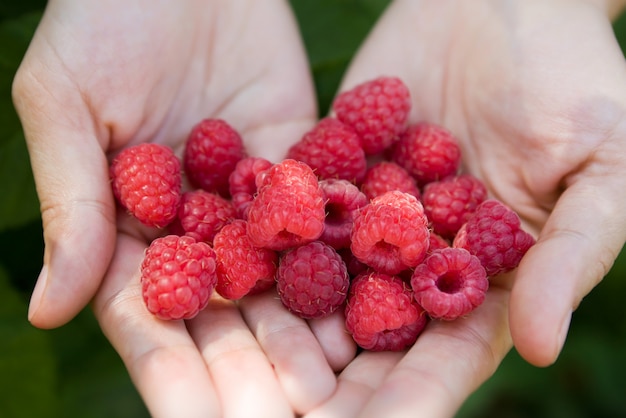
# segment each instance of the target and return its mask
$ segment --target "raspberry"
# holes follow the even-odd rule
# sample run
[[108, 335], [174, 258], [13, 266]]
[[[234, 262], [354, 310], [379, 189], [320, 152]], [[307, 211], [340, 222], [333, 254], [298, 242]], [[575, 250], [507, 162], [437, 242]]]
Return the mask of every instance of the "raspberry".
[[323, 233], [325, 218], [325, 205], [322, 192], [317, 178], [312, 169], [304, 163], [291, 159], [286, 159], [274, 165], [269, 170], [259, 173], [256, 179], [258, 190], [256, 197], [249, 206], [247, 232], [253, 245], [280, 251], [316, 240]]
[[403, 270], [417, 266], [423, 259], [429, 246], [429, 234], [428, 223], [421, 204], [415, 197], [407, 193], [396, 191], [391, 191], [375, 198], [356, 215], [351, 236], [351, 249], [354, 255], [362, 262], [380, 272], [388, 274], [397, 274]]
[[360, 182], [365, 174], [367, 164], [365, 154], [361, 146], [361, 140], [353, 129], [336, 119], [328, 117], [319, 121], [316, 126], [304, 135], [300, 141], [292, 146], [288, 151], [287, 158], [298, 160], [304, 162], [312, 168], [320, 179], [332, 178], [345, 179], [355, 183]]
[[406, 170], [395, 163], [387, 161], [382, 161], [375, 164], [368, 169], [364, 180], [361, 185], [361, 189], [368, 199], [372, 199], [377, 196], [381, 195], [388, 191], [397, 190], [408, 193], [420, 200], [420, 193], [415, 180]]
[[278, 263], [278, 257], [275, 251], [252, 246], [246, 232], [246, 222], [242, 220], [234, 220], [233, 222], [223, 227], [216, 235], [213, 241], [213, 246], [217, 259], [217, 283], [216, 290], [222, 297], [232, 300], [237, 300], [248, 294], [254, 294], [262, 292], [272, 287], [275, 282], [276, 267]]
[[489, 284], [486, 273], [478, 258], [461, 248], [448, 248], [435, 250], [419, 265], [415, 269], [410, 282], [417, 302], [432, 318], [447, 320], [453, 320], [467, 314], [483, 303]]
[[354, 279], [351, 285], [345, 310], [346, 322], [346, 328], [358, 345], [365, 349], [373, 351], [400, 351], [413, 344], [426, 325], [428, 318], [420, 306], [414, 301], [411, 290], [400, 278], [376, 272], [367, 272], [361, 274]]
[[350, 236], [352, 229], [354, 217], [357, 211], [368, 203], [366, 196], [353, 184], [346, 180], [338, 179], [326, 179], [319, 182], [321, 188], [325, 199], [325, 209], [326, 213], [324, 229], [322, 234], [319, 239], [336, 249], [345, 248], [350, 247]]
[[439, 235], [431, 231], [429, 238], [429, 248], [427, 252], [427, 254], [435, 250], [447, 248], [451, 247], [450, 243], [445, 239]]
[[160, 319], [171, 320], [192, 318], [201, 310], [205, 308], [216, 284], [216, 255], [209, 245], [203, 242], [197, 242], [193, 237], [169, 235], [153, 240], [147, 249], [141, 265], [141, 273], [142, 295], [148, 310]]
[[110, 175], [112, 182], [112, 189], [116, 198], [126, 210], [145, 225], [159, 227], [163, 227], [169, 224], [175, 217], [181, 198], [182, 177], [181, 173], [180, 162], [169, 147], [152, 143], [143, 143], [122, 150], [112, 161], [110, 168]]
[[212, 242], [214, 237], [217, 232], [236, 217], [235, 210], [230, 201], [215, 193], [211, 193], [200, 189], [184, 192], [181, 204], [178, 211], [178, 217], [177, 222], [185, 235], [191, 236], [198, 241]]
[[493, 199], [487, 199], [477, 207], [474, 213], [458, 232], [453, 242], [453, 247], [464, 248], [480, 260], [489, 277], [512, 270], [517, 267], [526, 251], [535, 243], [535, 239], [527, 232], [522, 229], [519, 216], [511, 209], [501, 202]]
[[233, 172], [229, 175], [229, 189], [232, 203], [236, 211], [237, 215], [240, 219], [247, 219], [247, 212], [249, 205], [252, 201], [257, 189], [255, 180], [257, 174], [270, 168], [273, 164], [269, 161], [260, 157], [246, 157], [239, 161], [236, 165]]
[[478, 205], [487, 198], [487, 189], [480, 180], [468, 174], [465, 174], [430, 183], [425, 186], [422, 198], [424, 209], [434, 231], [444, 237], [452, 238], [473, 213]]
[[327, 316], [338, 309], [345, 301], [350, 281], [346, 266], [341, 257], [332, 247], [320, 241], [315, 241], [287, 251], [280, 259], [277, 274], [277, 290], [282, 302], [287, 309], [298, 316], [305, 319], [321, 318]]
[[381, 77], [362, 83], [338, 95], [334, 101], [332, 107], [338, 119], [355, 130], [361, 139], [362, 146], [366, 154], [371, 155], [378, 154], [391, 145], [406, 128], [411, 105], [410, 95], [407, 87], [398, 77]]
[[458, 141], [450, 132], [441, 126], [429, 123], [419, 123], [408, 128], [394, 145], [391, 155], [391, 159], [404, 168], [416, 179], [419, 186], [421, 187], [430, 182], [445, 178], [456, 173], [460, 165], [461, 153]]
[[237, 162], [246, 156], [243, 142], [238, 132], [222, 119], [204, 119], [194, 126], [187, 139], [183, 159], [184, 170], [191, 184], [196, 187], [211, 192], [216, 192], [225, 197], [229, 197], [229, 188], [228, 177], [234, 169]]
[[354, 256], [349, 248], [343, 248], [338, 250], [338, 252], [344, 261], [346, 265], [348, 273], [351, 277], [355, 277], [369, 269], [369, 267], [360, 261]]

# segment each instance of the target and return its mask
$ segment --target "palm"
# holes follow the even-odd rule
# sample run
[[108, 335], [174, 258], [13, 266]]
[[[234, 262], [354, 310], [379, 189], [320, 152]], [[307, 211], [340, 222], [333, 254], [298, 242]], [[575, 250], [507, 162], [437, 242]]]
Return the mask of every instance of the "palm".
[[[344, 81], [345, 88], [383, 74], [399, 76], [406, 81], [413, 96], [412, 121], [425, 120], [446, 125], [461, 141], [464, 169], [485, 181], [491, 194], [508, 204], [521, 215], [526, 226], [539, 236], [539, 243], [527, 255], [515, 277], [510, 276], [494, 279], [485, 304], [467, 318], [450, 323], [431, 322], [412, 349], [397, 356], [375, 353], [362, 354], [340, 375], [337, 395], [319, 410], [333, 410], [356, 385], [372, 387], [361, 391], [360, 401], [367, 405], [362, 416], [378, 416], [410, 409], [418, 416], [452, 416], [467, 396], [491, 375], [515, 340], [518, 351], [533, 363], [544, 365], [554, 361], [563, 341], [571, 310], [607, 271], [624, 241], [623, 225], [599, 239], [595, 232], [615, 229], [620, 196], [624, 194], [618, 183], [623, 176], [625, 113], [623, 57], [613, 39], [610, 24], [600, 12], [582, 2], [563, 8], [541, 2], [499, 3], [417, 2], [394, 2], [359, 51]], [[547, 289], [561, 289], [559, 294], [551, 294]], [[603, 214], [590, 220], [589, 213]], [[574, 257], [571, 264], [561, 262]]]
[[[303, 413], [332, 393], [336, 381], [323, 349], [307, 324], [286, 312], [272, 296], [251, 298], [239, 309], [235, 304], [216, 298], [194, 321], [165, 323], [152, 318], [142, 305], [137, 268], [148, 241], [162, 232], [144, 227], [123, 213], [115, 217], [107, 170], [108, 160], [122, 148], [136, 143], [152, 141], [170, 145], [180, 154], [192, 125], [207, 117], [224, 118], [241, 133], [249, 153], [276, 161], [315, 121], [316, 106], [305, 55], [286, 3], [228, 2], [221, 4], [194, 1], [175, 4], [125, 2], [100, 4], [51, 2], [16, 80], [17, 104], [25, 125], [42, 203], [49, 278], [42, 303], [31, 312], [31, 321], [41, 327], [54, 327], [68, 320], [93, 297], [94, 310], [103, 330], [121, 356], [151, 412], [158, 416], [184, 415], [291, 416], [292, 407]], [[44, 134], [39, 131], [31, 104], [37, 102], [38, 109], [55, 121]], [[304, 348], [296, 352], [286, 348], [296, 342]]]

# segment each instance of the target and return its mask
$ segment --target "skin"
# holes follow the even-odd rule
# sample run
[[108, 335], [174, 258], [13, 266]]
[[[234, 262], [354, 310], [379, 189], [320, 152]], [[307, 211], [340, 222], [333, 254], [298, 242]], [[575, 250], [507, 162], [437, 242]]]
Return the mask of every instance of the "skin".
[[337, 384], [333, 369], [342, 369], [353, 356], [356, 348], [335, 318], [308, 324], [285, 311], [272, 296], [259, 296], [238, 305], [215, 297], [207, 310], [191, 321], [162, 322], [148, 314], [141, 299], [138, 268], [145, 247], [161, 232], [142, 226], [115, 207], [108, 180], [108, 164], [119, 149], [142, 142], [156, 142], [171, 145], [180, 156], [190, 128], [204, 117], [223, 118], [241, 133], [249, 153], [275, 161], [317, 121], [314, 92], [303, 47], [287, 2], [229, 1], [141, 1], [83, 2], [52, 0], [49, 5], [14, 81], [13, 98], [24, 128], [41, 205], [45, 245], [44, 265], [31, 299], [28, 319], [39, 328], [54, 328], [67, 322], [90, 302], [103, 331], [119, 353], [152, 416], [293, 416], [293, 410], [304, 413], [330, 396]]
[[229, 416], [335, 416], [453, 416], [465, 399], [493, 373], [512, 345], [531, 363], [542, 367], [555, 361], [564, 343], [572, 311], [608, 271], [626, 239], [624, 176], [626, 172], [626, 70], [609, 22], [623, 2], [571, 0], [480, 1], [474, 2], [395, 0], [360, 48], [342, 84], [342, 90], [383, 73], [403, 78], [413, 94], [412, 121], [427, 120], [447, 126], [460, 139], [466, 170], [485, 181], [491, 194], [514, 208], [538, 240], [515, 273], [494, 279], [485, 303], [469, 317], [453, 322], [432, 322], [408, 353], [355, 353], [339, 315], [308, 323], [291, 316], [272, 295], [257, 295], [236, 304], [214, 297], [208, 309], [192, 321], [163, 323], [152, 318], [142, 305], [137, 269], [148, 242], [158, 234], [116, 211], [106, 175], [108, 162], [123, 147], [146, 141], [168, 143], [180, 154], [186, 133], [201, 117], [223, 117], [241, 132], [250, 153], [276, 161], [317, 119], [311, 79], [296, 26], [285, 2], [226, 1], [150, 2], [79, 2], [52, 0], [14, 81], [14, 101], [24, 127], [41, 204], [46, 249], [43, 269], [32, 296], [29, 318], [35, 327], [54, 328], [68, 321], [90, 301], [103, 330], [121, 356], [152, 416]]
[[526, 254], [517, 272], [493, 279], [485, 302], [471, 316], [449, 323], [431, 323], [408, 353], [390, 360], [389, 354], [363, 353], [339, 375], [338, 388], [333, 397], [308, 416], [402, 417], [407, 416], [452, 417], [471, 393], [493, 373], [513, 344], [521, 355], [533, 365], [544, 366], [554, 363], [565, 341], [573, 310], [606, 274], [626, 241], [626, 189], [623, 185], [626, 168], [626, 68], [610, 24], [608, 4], [579, 1], [531, 1], [437, 2], [396, 0], [383, 15], [356, 56], [343, 82], [344, 89], [381, 74], [394, 74], [406, 81], [413, 96], [412, 121], [426, 120], [447, 126], [460, 139], [466, 170], [483, 180], [491, 193], [521, 214], [526, 229], [538, 236], [537, 244]]

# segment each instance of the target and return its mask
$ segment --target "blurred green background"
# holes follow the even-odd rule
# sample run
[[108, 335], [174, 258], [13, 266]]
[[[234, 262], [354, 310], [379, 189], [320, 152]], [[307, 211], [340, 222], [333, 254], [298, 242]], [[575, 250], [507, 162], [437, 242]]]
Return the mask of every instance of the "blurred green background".
[[[2, 193], [0, 203], [0, 417], [144, 417], [148, 415], [119, 358], [101, 333], [88, 308], [65, 327], [49, 331], [36, 330], [26, 320], [28, 300], [41, 265], [43, 251], [41, 223], [31, 171], [20, 125], [11, 102], [10, 90], [13, 77], [46, 3], [42, 0], [11, 2], [3, 0], [0, 4], [0, 187]], [[624, 297], [626, 290], [626, 251], [623, 251], [609, 275], [585, 300], [575, 314], [566, 346], [557, 364], [543, 370], [528, 365], [514, 352], [510, 353], [494, 376], [473, 395], [459, 413], [459, 417], [568, 417], [626, 417], [626, 319]], [[388, 0], [340, 0], [294, 1], [295, 10], [300, 21], [318, 91], [322, 112], [328, 107], [344, 70], [355, 49], [385, 6]], [[626, 15], [613, 26], [624, 50], [626, 46]]]

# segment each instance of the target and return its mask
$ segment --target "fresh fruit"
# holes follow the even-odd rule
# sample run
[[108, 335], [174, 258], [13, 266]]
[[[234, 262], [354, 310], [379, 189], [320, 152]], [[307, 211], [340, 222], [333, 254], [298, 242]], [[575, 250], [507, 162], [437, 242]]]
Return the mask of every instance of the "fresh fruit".
[[218, 193], [225, 197], [229, 197], [229, 184], [228, 179], [238, 161], [246, 156], [242, 138], [236, 130], [222, 119], [204, 119], [193, 127], [187, 139], [184, 152], [183, 161], [184, 170], [191, 184], [206, 191]]
[[335, 118], [328, 117], [321, 120], [296, 143], [288, 151], [287, 158], [298, 160], [304, 162], [312, 168], [320, 179], [344, 179], [356, 183], [361, 182], [365, 174], [367, 163], [360, 139], [354, 130]]
[[458, 141], [451, 132], [439, 125], [435, 124], [422, 122], [411, 126], [405, 131], [394, 145], [391, 154], [392, 160], [405, 169], [416, 179], [419, 186], [421, 187], [433, 181], [441, 180], [449, 176], [457, 174], [461, 159], [461, 151]]
[[394, 162], [386, 161], [381, 161], [371, 166], [367, 171], [364, 179], [361, 185], [361, 189], [368, 199], [372, 199], [389, 191], [400, 191], [408, 193], [420, 200], [421, 194], [414, 178], [403, 168]]
[[319, 182], [324, 197], [326, 214], [324, 228], [323, 232], [319, 239], [337, 249], [346, 248], [350, 246], [350, 237], [353, 226], [354, 218], [359, 209], [365, 206], [368, 202], [366, 196], [361, 192], [357, 186], [347, 180], [337, 179], [326, 179]]
[[487, 199], [477, 207], [474, 213], [457, 234], [453, 242], [453, 247], [464, 248], [480, 260], [489, 277], [512, 270], [517, 267], [523, 256], [535, 242], [534, 237], [522, 229], [519, 216], [511, 209], [500, 201], [493, 199]]
[[468, 174], [449, 177], [443, 180], [432, 182], [425, 186], [422, 198], [425, 212], [435, 233], [448, 238], [453, 238], [460, 228], [473, 214], [477, 206], [487, 198], [487, 190], [483, 183], [475, 177]]
[[429, 246], [429, 235], [428, 222], [423, 210], [422, 204], [412, 195], [398, 191], [390, 191], [371, 200], [371, 202], [360, 210], [355, 217], [351, 238], [351, 250], [355, 257], [365, 264], [380, 272], [393, 275], [410, 268], [417, 266], [424, 258]]
[[325, 220], [325, 204], [322, 191], [317, 178], [312, 169], [305, 163], [291, 159], [287, 159], [274, 165], [268, 170], [260, 173], [257, 177], [257, 184], [258, 192], [248, 209], [248, 224], [247, 231], [249, 238], [253, 245], [280, 251], [284, 250], [313, 241], [319, 238], [323, 232]]
[[180, 225], [180, 230], [185, 235], [191, 236], [198, 241], [204, 241], [211, 244], [216, 233], [236, 217], [236, 213], [232, 203], [215, 193], [207, 192], [201, 189], [184, 192], [179, 209], [176, 222]]
[[346, 328], [358, 345], [366, 350], [377, 351], [400, 351], [412, 345], [425, 327], [428, 319], [422, 308], [414, 300], [410, 288], [398, 277], [370, 271], [361, 274], [354, 279], [350, 288], [345, 311], [346, 321]]
[[255, 247], [251, 244], [246, 232], [246, 222], [242, 220], [235, 220], [223, 227], [216, 235], [213, 241], [213, 248], [216, 254], [217, 266], [217, 281], [216, 290], [222, 297], [232, 300], [237, 300], [248, 294], [254, 294], [262, 292], [272, 287], [275, 283], [275, 275], [279, 257], [275, 251], [267, 249]]
[[276, 276], [277, 280], [277, 291], [282, 302], [287, 309], [303, 319], [321, 318], [329, 315], [343, 305], [346, 297], [350, 281], [345, 263], [339, 254], [330, 246], [320, 241], [315, 241], [289, 250], [281, 256]]
[[259, 173], [268, 169], [273, 165], [270, 161], [260, 157], [246, 157], [238, 162], [229, 177], [229, 190], [231, 197], [231, 201], [236, 211], [237, 215], [240, 219], [247, 219], [247, 214], [248, 208], [254, 197], [257, 191], [256, 181], [256, 177]]
[[467, 250], [459, 248], [446, 248], [432, 251], [424, 261], [415, 268], [410, 281], [417, 303], [433, 318], [447, 320], [452, 320], [470, 313], [484, 301], [489, 284], [485, 270], [482, 266], [479, 259], [471, 254]]
[[121, 205], [133, 216], [145, 225], [159, 227], [166, 227], [176, 216], [177, 210], [181, 200], [181, 189], [182, 179], [180, 161], [169, 147], [153, 143], [144, 143], [123, 149], [112, 161], [110, 167], [111, 184], [114, 195]]
[[158, 318], [166, 320], [190, 319], [196, 316], [200, 310], [205, 308], [216, 284], [216, 255], [212, 248], [204, 242], [197, 242], [193, 237], [169, 235], [154, 239], [147, 249], [141, 265], [141, 275], [142, 295], [147, 309]]
[[368, 156], [380, 153], [394, 143], [406, 127], [411, 107], [410, 92], [402, 80], [396, 77], [389, 77], [383, 76], [375, 79], [366, 81], [338, 95], [333, 102], [332, 108], [338, 119], [355, 130], [361, 139], [363, 149]]

